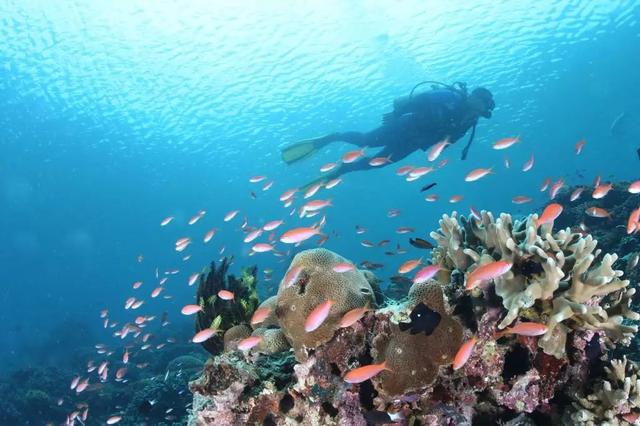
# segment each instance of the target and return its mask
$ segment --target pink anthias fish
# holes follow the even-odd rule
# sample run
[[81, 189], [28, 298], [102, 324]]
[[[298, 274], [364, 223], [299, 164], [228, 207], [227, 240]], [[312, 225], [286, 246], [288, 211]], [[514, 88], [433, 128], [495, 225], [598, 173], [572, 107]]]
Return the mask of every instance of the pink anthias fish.
[[407, 174], [413, 170], [415, 166], [407, 165], [406, 166], [402, 166], [396, 170], [396, 175], [401, 176], [403, 176]]
[[169, 216], [162, 220], [160, 224], [161, 226], [165, 226], [169, 224], [174, 218], [174, 216]]
[[532, 198], [527, 196], [516, 196], [512, 198], [512, 202], [515, 204], [523, 204], [528, 203], [532, 201]]
[[508, 272], [514, 264], [504, 261], [494, 261], [479, 266], [467, 276], [465, 289], [470, 290], [474, 288], [482, 282], [492, 280], [501, 276]]
[[383, 363], [367, 365], [348, 371], [344, 377], [345, 382], [354, 384], [363, 382], [370, 379], [385, 370], [392, 371], [386, 367], [386, 361], [381, 362]]
[[580, 155], [586, 143], [585, 139], [580, 139], [575, 145], [575, 153], [576, 155]]
[[425, 282], [433, 278], [438, 272], [441, 268], [440, 265], [429, 265], [420, 269], [416, 274], [413, 280], [413, 284], [417, 284]]
[[333, 266], [333, 271], [338, 273], [342, 273], [351, 271], [355, 270], [355, 266], [351, 263], [347, 262], [342, 262]]
[[635, 209], [630, 213], [627, 223], [627, 229], [626, 227], [627, 234], [632, 234], [638, 231], [639, 231], [638, 226], [639, 226], [640, 216], [640, 207]]
[[628, 192], [632, 194], [639, 194], [640, 192], [640, 180], [636, 180], [630, 184], [628, 188]]
[[187, 304], [181, 309], [181, 313], [184, 315], [192, 315], [198, 312], [202, 312], [202, 307], [200, 305], [192, 304]]
[[358, 160], [364, 156], [364, 154], [366, 147], [365, 147], [358, 150], [349, 151], [342, 156], [342, 162], [346, 164], [352, 163]]
[[473, 337], [472, 338], [463, 343], [457, 352], [454, 358], [452, 366], [454, 370], [457, 370], [464, 366], [472, 354], [475, 345], [477, 341], [477, 338]]
[[344, 328], [349, 327], [361, 319], [361, 318], [371, 309], [367, 306], [359, 308], [355, 308], [345, 313], [341, 319], [339, 323], [339, 328]]
[[188, 225], [192, 225], [194, 224], [203, 217], [206, 213], [206, 211], [202, 210], [201, 210], [192, 217], [190, 219], [188, 222]]
[[249, 336], [249, 337], [242, 339], [238, 344], [238, 349], [243, 351], [247, 351], [259, 345], [262, 340], [262, 336]]
[[391, 155], [390, 155], [386, 157], [376, 157], [370, 160], [368, 164], [373, 167], [378, 167], [392, 162], [391, 159]]
[[263, 230], [266, 231], [270, 231], [274, 230], [284, 223], [282, 220], [274, 220], [267, 223], [263, 226]]
[[315, 330], [322, 325], [328, 316], [330, 312], [331, 307], [336, 303], [332, 300], [327, 300], [314, 308], [307, 317], [305, 321], [304, 328], [306, 332], [311, 332]]
[[428, 153], [427, 157], [428, 161], [432, 162], [436, 160], [441, 154], [444, 149], [449, 145], [450, 145], [449, 139], [448, 138], [444, 140], [437, 143], [431, 147]]
[[255, 325], [263, 322], [271, 313], [271, 308], [267, 307], [261, 307], [255, 310], [253, 314], [251, 319], [250, 322], [251, 325]]
[[422, 259], [414, 259], [404, 262], [398, 269], [398, 273], [403, 274], [411, 272], [414, 269], [418, 266], [419, 266], [422, 261]]
[[188, 285], [191, 286], [195, 283], [200, 276], [200, 273], [194, 273], [190, 275], [188, 279]]
[[556, 203], [552, 203], [545, 207], [542, 214], [536, 221], [536, 225], [538, 226], [554, 222], [557, 217], [562, 213], [563, 209], [562, 205]]
[[218, 297], [223, 300], [233, 300], [235, 296], [234, 293], [228, 290], [221, 289], [217, 294]]
[[261, 228], [258, 228], [248, 233], [243, 240], [244, 243], [249, 243], [253, 241], [262, 235], [262, 231], [263, 232]]
[[308, 202], [302, 207], [303, 211], [312, 212], [314, 212], [323, 209], [327, 207], [332, 206], [331, 199], [326, 199], [328, 200], [313, 200]]
[[254, 245], [253, 244], [252, 251], [253, 251], [257, 253], [262, 253], [272, 251], [274, 250], [274, 246], [270, 244], [266, 243], [258, 243]]
[[203, 242], [206, 243], [208, 243], [214, 236], [216, 232], [216, 228], [213, 228], [207, 232], [203, 238]]
[[280, 241], [287, 244], [294, 244], [302, 242], [316, 235], [321, 235], [320, 229], [311, 227], [300, 227], [289, 230], [280, 236]]
[[525, 172], [526, 172], [532, 169], [534, 165], [534, 157], [533, 153], [532, 153], [529, 160], [523, 164], [522, 171]]
[[499, 140], [493, 144], [493, 149], [496, 150], [501, 150], [506, 149], [519, 142], [520, 142], [520, 138], [518, 137], [508, 137]]
[[336, 168], [338, 164], [334, 162], [329, 162], [331, 163], [324, 164], [324, 165], [320, 167], [320, 171], [324, 173], [332, 170]]
[[306, 190], [303, 197], [305, 199], [312, 197], [323, 187], [324, 183], [325, 182], [320, 182], [313, 185]]
[[239, 212], [239, 210], [232, 210], [225, 215], [223, 220], [226, 222], [228, 222], [235, 218], [236, 216]]
[[195, 343], [201, 343], [208, 340], [215, 335], [218, 331], [218, 330], [211, 328], [206, 328], [196, 333], [192, 338], [192, 342]]
[[298, 280], [303, 270], [304, 269], [302, 265], [298, 265], [289, 269], [285, 275], [284, 279], [283, 280], [284, 287], [287, 288], [292, 287]]
[[572, 202], [580, 198], [581, 195], [584, 190], [584, 187], [578, 187], [580, 188], [576, 188], [571, 194], [570, 197], [570, 201]]
[[257, 183], [262, 181], [266, 179], [266, 176], [264, 175], [258, 175], [251, 177], [249, 180], [250, 183]]
[[474, 170], [473, 170], [466, 175], [464, 180], [467, 182], [473, 182], [478, 180], [490, 174], [492, 174], [492, 169], [490, 168], [479, 168]]
[[333, 188], [342, 182], [342, 179], [340, 178], [335, 178], [337, 179], [333, 179], [327, 182], [325, 186], [326, 189], [331, 189]]
[[592, 194], [592, 198], [596, 199], [600, 199], [605, 197], [613, 187], [613, 185], [611, 184], [600, 184], [595, 187], [595, 188]]
[[510, 334], [516, 334], [529, 337], [533, 337], [542, 335], [546, 333], [548, 329], [546, 325], [544, 324], [533, 322], [522, 322], [510, 327], [506, 328], [499, 332], [495, 333], [495, 338], [499, 338], [505, 335]]
[[294, 195], [298, 190], [299, 189], [293, 188], [295, 189], [290, 189], [286, 191], [280, 195], [279, 200], [284, 202], [292, 198]]
[[450, 197], [449, 200], [450, 203], [456, 203], [462, 200], [463, 198], [463, 196], [461, 195], [454, 195]]

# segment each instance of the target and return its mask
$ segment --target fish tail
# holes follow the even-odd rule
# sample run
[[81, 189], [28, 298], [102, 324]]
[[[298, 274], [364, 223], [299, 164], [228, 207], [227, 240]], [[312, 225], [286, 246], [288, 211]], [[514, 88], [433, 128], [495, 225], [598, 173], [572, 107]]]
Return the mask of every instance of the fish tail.
[[381, 369], [391, 372], [393, 372], [393, 370], [391, 370], [391, 369], [387, 367], [386, 362], [387, 362], [386, 360], [384, 361], [379, 365], [383, 368]]

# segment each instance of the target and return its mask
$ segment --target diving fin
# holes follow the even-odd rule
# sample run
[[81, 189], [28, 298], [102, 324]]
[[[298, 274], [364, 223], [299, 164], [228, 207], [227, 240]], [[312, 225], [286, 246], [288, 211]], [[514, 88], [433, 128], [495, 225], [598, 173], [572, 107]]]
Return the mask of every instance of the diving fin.
[[291, 164], [313, 155], [316, 151], [318, 147], [319, 143], [324, 137], [319, 137], [301, 141], [285, 147], [281, 150], [281, 155], [284, 162], [288, 164]]

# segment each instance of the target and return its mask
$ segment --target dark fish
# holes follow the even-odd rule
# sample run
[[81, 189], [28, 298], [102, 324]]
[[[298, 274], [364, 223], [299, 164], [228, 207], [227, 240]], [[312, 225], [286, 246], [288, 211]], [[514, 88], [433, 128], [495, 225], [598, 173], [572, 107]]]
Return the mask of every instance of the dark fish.
[[380, 269], [384, 267], [384, 265], [380, 263], [375, 263], [365, 260], [360, 263], [361, 268], [362, 267], [368, 270], [375, 270]]
[[389, 251], [387, 251], [383, 253], [386, 255], [389, 256], [394, 256], [396, 253]]
[[424, 249], [433, 249], [434, 245], [428, 241], [420, 238], [410, 238], [409, 241], [411, 245], [417, 248]]
[[424, 192], [432, 188], [438, 184], [434, 182], [426, 185], [421, 188], [420, 192]]
[[413, 310], [410, 315], [411, 322], [407, 323], [399, 323], [399, 327], [401, 331], [405, 331], [409, 330], [411, 334], [417, 334], [423, 332], [428, 336], [432, 334], [432, 333], [439, 324], [441, 320], [441, 315], [437, 312], [432, 310], [423, 303], [419, 303]]
[[149, 414], [151, 411], [153, 405], [147, 400], [145, 399], [146, 400], [142, 401], [138, 407], [138, 409], [141, 413], [145, 414]]
[[395, 275], [397, 276], [394, 276], [390, 277], [391, 282], [395, 283], [396, 284], [404, 284], [408, 285], [412, 284], [412, 280], [410, 278], [403, 276]]
[[391, 418], [386, 412], [378, 410], [372, 410], [365, 413], [364, 416], [366, 420], [369, 425], [382, 425], [387, 424], [394, 423]]
[[383, 246], [389, 243], [391, 241], [389, 240], [380, 240], [382, 241], [378, 242], [378, 246]]

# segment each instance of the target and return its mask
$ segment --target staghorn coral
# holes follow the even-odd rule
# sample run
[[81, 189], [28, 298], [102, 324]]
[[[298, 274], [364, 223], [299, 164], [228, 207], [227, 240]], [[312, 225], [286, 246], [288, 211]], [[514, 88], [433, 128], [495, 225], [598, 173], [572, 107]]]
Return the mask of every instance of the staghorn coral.
[[640, 378], [638, 365], [625, 357], [621, 360], [611, 360], [610, 366], [604, 368], [606, 377], [595, 381], [593, 388], [585, 396], [576, 396], [573, 406], [573, 410], [568, 411], [567, 415], [571, 424], [590, 426], [627, 424], [622, 415], [640, 412]]
[[[196, 332], [209, 327], [225, 331], [238, 324], [249, 323], [252, 314], [258, 306], [256, 267], [246, 268], [242, 270], [240, 279], [227, 274], [232, 259], [223, 258], [217, 269], [215, 261], [211, 263], [209, 271], [201, 274], [197, 292], [197, 301], [204, 309], [196, 315], [195, 326]], [[215, 355], [223, 349], [224, 343], [220, 336], [216, 335], [201, 344], [210, 353]], [[217, 297], [218, 292], [223, 289], [230, 290], [236, 295], [233, 301], [226, 301]]]
[[463, 329], [459, 322], [449, 314], [441, 286], [435, 281], [424, 283], [414, 284], [409, 293], [407, 302], [403, 306], [400, 312], [411, 312], [416, 305], [423, 303], [428, 307], [441, 315], [441, 321], [430, 336], [423, 333], [413, 334], [401, 331], [399, 327], [393, 318], [387, 322], [381, 322], [377, 335], [373, 340], [373, 354], [377, 363], [386, 360], [386, 365], [391, 371], [383, 371], [375, 381], [378, 385], [378, 389], [388, 395], [400, 395], [430, 385], [437, 377], [440, 366], [450, 364], [462, 341]]
[[[276, 313], [283, 332], [296, 352], [296, 357], [300, 360], [306, 359], [306, 349], [313, 349], [333, 338], [337, 323], [344, 313], [354, 308], [361, 307], [366, 305], [375, 306], [374, 292], [363, 272], [357, 269], [340, 273], [333, 271], [332, 267], [338, 263], [347, 262], [346, 259], [328, 250], [320, 248], [302, 251], [295, 256], [289, 268], [302, 266], [303, 268], [297, 283], [287, 288], [284, 282], [280, 283], [277, 295], [277, 304]], [[322, 325], [312, 332], [307, 333], [304, 329], [305, 320], [311, 311], [319, 304], [331, 299], [337, 303], [332, 307], [329, 316]]]
[[[620, 342], [627, 344], [638, 328], [622, 324], [624, 319], [636, 320], [640, 317], [630, 309], [630, 295], [625, 289], [630, 281], [620, 279], [624, 272], [612, 268], [618, 257], [614, 254], [603, 254], [596, 249], [597, 243], [590, 235], [583, 236], [568, 229], [552, 232], [551, 225], [536, 225], [537, 215], [531, 215], [522, 220], [513, 221], [511, 215], [502, 213], [496, 220], [491, 213], [482, 211], [480, 220], [458, 219], [455, 213], [451, 216], [444, 215], [440, 222], [440, 230], [430, 234], [440, 245], [434, 251], [434, 260], [446, 268], [455, 268], [462, 272], [471, 272], [479, 265], [496, 260], [505, 260], [513, 263], [512, 270], [494, 280], [495, 290], [507, 312], [497, 327], [505, 328], [521, 316], [534, 320], [547, 320], [548, 331], [539, 341], [539, 345], [546, 353], [560, 358], [564, 356], [567, 333], [573, 329], [599, 330], [605, 333], [609, 344]], [[608, 300], [603, 302], [605, 295]]]

